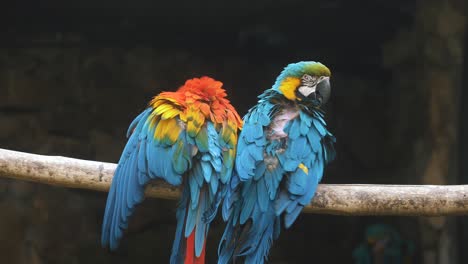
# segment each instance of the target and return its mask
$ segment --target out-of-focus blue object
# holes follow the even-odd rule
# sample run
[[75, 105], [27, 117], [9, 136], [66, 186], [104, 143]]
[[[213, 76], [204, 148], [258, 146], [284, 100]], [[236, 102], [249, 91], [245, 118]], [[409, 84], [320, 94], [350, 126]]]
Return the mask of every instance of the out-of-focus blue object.
[[411, 241], [403, 240], [395, 228], [384, 224], [375, 224], [368, 227], [365, 232], [364, 241], [355, 248], [353, 252], [354, 264], [409, 264], [413, 263], [414, 247], [414, 243]]

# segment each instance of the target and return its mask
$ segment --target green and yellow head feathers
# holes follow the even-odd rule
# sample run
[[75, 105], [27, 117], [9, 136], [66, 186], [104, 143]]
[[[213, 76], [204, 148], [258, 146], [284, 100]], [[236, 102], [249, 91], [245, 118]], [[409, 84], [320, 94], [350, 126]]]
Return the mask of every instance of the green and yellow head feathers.
[[283, 95], [288, 99], [292, 101], [313, 101], [319, 106], [325, 104], [329, 98], [330, 94], [330, 85], [329, 80], [331, 73], [329, 69], [324, 65], [318, 62], [310, 61], [302, 61], [300, 62], [294, 63], [287, 65], [278, 77], [272, 89], [277, 91]]

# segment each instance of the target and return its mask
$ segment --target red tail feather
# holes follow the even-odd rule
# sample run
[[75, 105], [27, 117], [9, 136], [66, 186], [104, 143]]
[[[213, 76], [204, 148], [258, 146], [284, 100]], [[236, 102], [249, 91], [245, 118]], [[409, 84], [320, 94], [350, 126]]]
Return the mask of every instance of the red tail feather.
[[184, 264], [204, 264], [205, 262], [205, 256], [206, 238], [205, 240], [202, 251], [200, 257], [196, 257], [195, 254], [195, 231], [194, 229], [188, 238], [187, 237], [186, 248]]

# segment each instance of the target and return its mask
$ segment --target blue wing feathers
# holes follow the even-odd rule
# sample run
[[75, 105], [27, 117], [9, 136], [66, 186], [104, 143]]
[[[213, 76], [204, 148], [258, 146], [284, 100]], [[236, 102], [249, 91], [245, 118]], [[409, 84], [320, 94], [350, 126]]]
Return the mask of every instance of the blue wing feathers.
[[257, 191], [255, 185], [250, 185], [249, 191], [248, 192], [245, 197], [240, 217], [240, 224], [244, 224], [250, 216], [255, 205], [257, 201]]
[[288, 172], [290, 172], [295, 171], [300, 163], [301, 163], [300, 160], [288, 159], [282, 155], [281, 154], [280, 159], [279, 159], [283, 169]]
[[259, 113], [258, 122], [260, 125], [265, 126], [269, 125], [271, 120], [267, 114], [263, 113]]
[[189, 183], [190, 194], [191, 200], [190, 198], [191, 204], [191, 209], [195, 209], [198, 205], [199, 196], [200, 192], [200, 188], [201, 184], [199, 185], [196, 180], [196, 176], [192, 177], [191, 177], [188, 179]]
[[[109, 230], [110, 226], [111, 216], [107, 214], [106, 214], [103, 220], [103, 230], [101, 238], [101, 244], [106, 246], [109, 242], [110, 238], [110, 233], [113, 232]], [[105, 211], [107, 212], [111, 212], [111, 208], [113, 208], [115, 203], [115, 188], [110, 188], [109, 192], [106, 206]]]
[[194, 187], [195, 186], [201, 187], [203, 184], [203, 179], [204, 179], [203, 175], [203, 171], [202, 164], [206, 163], [208, 163], [203, 161], [201, 162], [197, 162], [199, 163], [195, 164], [193, 171], [190, 176], [189, 179], [193, 179], [196, 183], [196, 186], [194, 183]]
[[307, 182], [307, 178], [310, 176], [300, 169], [298, 169], [293, 173], [292, 173], [289, 179], [287, 184], [288, 190], [291, 194], [299, 195], [303, 195], [308, 187], [310, 187], [306, 185]]
[[140, 145], [140, 149], [138, 155], [138, 167], [139, 171], [138, 178], [138, 182], [140, 185], [144, 185], [148, 182], [149, 178], [147, 175], [148, 175], [148, 166], [146, 156], [146, 148], [147, 144], [145, 139], [144, 141], [142, 141]]
[[[195, 137], [191, 137], [185, 132], [179, 134], [175, 142], [171, 143], [168, 137], [157, 140], [154, 133], [159, 123], [159, 117], [154, 114], [153, 109], [148, 108], [135, 118], [130, 125], [127, 132], [128, 141], [119, 160], [108, 196], [103, 222], [101, 242], [104, 246], [109, 245], [112, 250], [116, 249], [123, 234], [128, 225], [128, 218], [133, 213], [135, 206], [144, 200], [144, 187], [152, 179], [162, 178], [170, 184], [177, 186], [182, 183], [182, 176], [186, 175], [187, 179], [176, 215], [178, 221], [171, 259], [171, 263], [182, 263], [185, 252], [184, 241], [194, 230], [195, 233], [195, 252], [198, 257], [203, 249], [209, 224], [213, 219], [223, 194], [218, 193], [227, 188], [220, 186], [219, 182], [222, 176], [225, 184], [232, 173], [234, 158], [223, 160], [223, 157], [228, 157], [224, 150], [236, 146], [231, 146], [221, 138], [220, 134], [211, 122], [206, 123]], [[205, 222], [204, 214], [210, 211], [210, 218]], [[233, 212], [234, 208], [232, 206], [225, 211]], [[231, 199], [236, 200], [235, 195], [231, 195]]]
[[210, 182], [213, 169], [212, 164], [208, 163], [209, 162], [202, 161], [201, 163], [202, 171], [204, 178], [206, 182]]
[[292, 225], [299, 215], [303, 208], [303, 206], [296, 206], [292, 211], [291, 213], [286, 213], [284, 218], [285, 228], [289, 228]]
[[321, 138], [322, 137], [326, 136], [328, 132], [325, 127], [324, 123], [323, 123], [317, 119], [315, 118], [312, 119], [312, 120], [315, 127], [320, 134]]
[[242, 182], [243, 186], [242, 184], [241, 191], [241, 197], [247, 197], [250, 191], [250, 188], [252, 188], [253, 183], [254, 182], [250, 180], [248, 181]]
[[210, 188], [211, 192], [209, 193], [213, 194], [217, 193], [219, 184], [219, 181], [217, 180], [211, 180], [210, 183]]
[[254, 144], [251, 144], [247, 146], [247, 148], [248, 152], [253, 159], [254, 161], [258, 161], [263, 160], [263, 152], [262, 148], [259, 147]]
[[292, 202], [291, 200], [285, 211], [289, 214], [290, 213], [297, 207], [298, 201], [299, 200], [293, 200]]
[[[171, 264], [179, 263], [183, 263], [183, 259], [185, 254], [185, 247], [183, 244], [183, 230], [185, 226], [186, 210], [184, 204], [188, 203], [189, 197], [189, 188], [184, 188], [182, 192], [182, 196], [178, 207], [176, 213], [177, 224], [176, 229], [175, 237], [173, 243], [173, 248], [170, 259]], [[177, 248], [179, 250], [173, 250]]]
[[291, 201], [288, 194], [285, 192], [281, 192], [275, 201], [275, 211], [276, 215], [280, 215], [288, 206], [291, 202]]
[[233, 214], [235, 210], [234, 206], [235, 202], [237, 202], [239, 197], [238, 188], [240, 180], [237, 174], [235, 173], [234, 172], [230, 182], [229, 181], [226, 187], [226, 192], [223, 203], [222, 208], [222, 216], [224, 221], [228, 221], [229, 217]]
[[188, 158], [185, 154], [184, 156], [184, 152], [186, 152], [185, 145], [182, 141], [178, 141], [175, 146], [176, 148], [174, 152], [172, 157], [173, 163], [173, 167], [176, 173], [179, 174], [183, 174], [188, 168]]
[[265, 172], [265, 180], [266, 186], [269, 196], [270, 200], [273, 200], [275, 196], [277, 187], [276, 182], [277, 182], [274, 175], [271, 174], [271, 172]]
[[[300, 131], [299, 129], [300, 135], [307, 135], [307, 134], [309, 131], [310, 125], [310, 121], [308, 122], [304, 120], [303, 119], [301, 123], [300, 121]], [[301, 117], [302, 119], [302, 114]]]
[[[125, 212], [122, 220], [125, 221], [130, 214], [133, 208], [134, 204], [134, 202], [133, 197], [138, 196], [137, 193], [142, 191], [140, 187], [139, 189], [138, 178], [136, 177], [125, 177], [126, 179], [126, 185], [128, 186], [125, 191], [124, 189], [125, 195], [121, 196], [126, 200], [126, 206], [124, 206]], [[128, 170], [127, 173], [135, 176], [138, 174], [137, 165], [137, 159], [138, 155], [137, 151], [134, 151], [130, 157], [128, 162], [127, 163]]]
[[263, 178], [257, 182], [257, 193], [259, 208], [262, 212], [266, 212], [267, 209], [270, 201], [266, 186], [265, 179]]
[[187, 211], [187, 217], [185, 227], [185, 231], [184, 236], [187, 237], [191, 234], [195, 226], [197, 217], [197, 207], [193, 208], [188, 208]]
[[262, 177], [264, 177], [266, 172], [266, 166], [264, 162], [259, 162], [256, 167], [254, 178], [255, 181], [257, 181]]
[[288, 130], [288, 137], [292, 140], [294, 140], [298, 138], [300, 134], [300, 123], [301, 123], [300, 119], [295, 119], [289, 122], [290, 125], [285, 127], [285, 130]]
[[242, 151], [236, 163], [236, 167], [239, 173], [240, 178], [243, 180], [247, 180], [252, 174], [253, 176], [253, 171], [255, 168], [255, 160], [250, 154], [248, 151]]
[[203, 190], [200, 197], [199, 202], [199, 208], [198, 208], [196, 217], [197, 217], [197, 224], [195, 232], [195, 252], [197, 256], [200, 256], [202, 250], [204, 245], [204, 240], [206, 236], [206, 232], [208, 227], [202, 220], [203, 215], [204, 213], [208, 208], [208, 204], [211, 199], [209, 196], [209, 192], [205, 190]]

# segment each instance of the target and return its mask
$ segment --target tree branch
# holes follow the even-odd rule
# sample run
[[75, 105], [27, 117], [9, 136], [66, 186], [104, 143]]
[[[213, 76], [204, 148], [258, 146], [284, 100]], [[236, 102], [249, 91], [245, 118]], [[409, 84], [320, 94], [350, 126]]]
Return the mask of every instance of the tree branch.
[[[468, 185], [450, 185], [446, 186], [426, 185], [346, 185], [320, 184], [312, 203], [305, 208], [304, 212], [341, 215], [389, 215], [422, 216], [462, 215], [468, 215]], [[72, 188], [87, 189], [99, 191], [108, 191], [112, 179], [116, 164], [110, 163], [76, 159], [58, 156], [45, 156], [0, 149], [0, 176], [10, 178]], [[161, 181], [157, 181], [148, 185], [146, 195], [150, 197], [169, 199], [177, 199], [180, 194], [180, 190]]]

